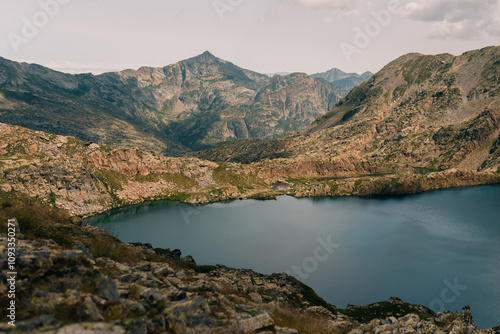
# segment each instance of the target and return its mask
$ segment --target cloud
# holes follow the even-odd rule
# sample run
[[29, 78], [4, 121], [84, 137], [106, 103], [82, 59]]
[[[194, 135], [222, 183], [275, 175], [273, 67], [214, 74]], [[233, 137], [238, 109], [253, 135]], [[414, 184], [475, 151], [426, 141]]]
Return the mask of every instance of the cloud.
[[479, 39], [491, 36], [500, 36], [500, 0], [484, 0], [480, 1], [474, 0], [415, 0], [408, 3], [405, 7], [402, 14], [402, 18], [418, 21], [429, 22], [433, 23], [429, 37], [434, 38], [457, 39]]

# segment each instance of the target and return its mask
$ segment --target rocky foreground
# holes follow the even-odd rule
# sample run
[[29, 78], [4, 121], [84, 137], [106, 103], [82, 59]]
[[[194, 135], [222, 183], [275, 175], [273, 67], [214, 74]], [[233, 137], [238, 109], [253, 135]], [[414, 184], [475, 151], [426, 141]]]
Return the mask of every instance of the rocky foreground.
[[[367, 306], [350, 306], [344, 311], [326, 303], [309, 288], [286, 274], [261, 275], [250, 270], [233, 269], [222, 266], [197, 266], [189, 256], [180, 260], [180, 252], [161, 249], [152, 249], [150, 245], [118, 243], [99, 228], [73, 225], [70, 230], [93, 240], [108, 238], [104, 242], [125, 255], [130, 261], [118, 261], [93, 255], [91, 248], [97, 253], [104, 250], [90, 243], [90, 248], [79, 242], [73, 247], [61, 247], [52, 240], [31, 239], [18, 234], [16, 269], [16, 307], [15, 328], [8, 324], [6, 310], [2, 306], [0, 331], [6, 333], [56, 333], [60, 334], [179, 333], [334, 333], [500, 333], [498, 329], [477, 329], [467, 307], [459, 314], [449, 312], [435, 314], [425, 307], [407, 304], [394, 297], [388, 301]], [[0, 305], [8, 305], [8, 288], [5, 284], [7, 271], [2, 271], [0, 279]], [[3, 264], [7, 262], [7, 237], [0, 236], [0, 254]]]

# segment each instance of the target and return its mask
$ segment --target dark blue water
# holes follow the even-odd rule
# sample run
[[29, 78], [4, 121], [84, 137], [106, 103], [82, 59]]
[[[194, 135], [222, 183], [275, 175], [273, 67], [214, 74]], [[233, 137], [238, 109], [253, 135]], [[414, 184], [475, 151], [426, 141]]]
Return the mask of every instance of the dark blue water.
[[124, 241], [150, 243], [155, 247], [181, 249], [185, 255], [192, 255], [199, 264], [221, 264], [238, 268], [250, 268], [262, 273], [289, 272], [315, 289], [318, 294], [330, 303], [342, 308], [349, 304], [367, 304], [384, 300], [396, 296], [408, 302], [425, 305], [437, 311], [445, 310], [460, 311], [464, 305], [471, 305], [474, 318], [480, 328], [500, 325], [500, 186], [478, 187], [439, 191], [399, 198], [379, 199], [346, 198], [326, 199], [296, 199], [292, 197], [282, 197], [274, 201], [251, 200], [195, 206], [173, 202], [151, 203], [119, 210], [89, 220], [90, 224], [104, 227]]

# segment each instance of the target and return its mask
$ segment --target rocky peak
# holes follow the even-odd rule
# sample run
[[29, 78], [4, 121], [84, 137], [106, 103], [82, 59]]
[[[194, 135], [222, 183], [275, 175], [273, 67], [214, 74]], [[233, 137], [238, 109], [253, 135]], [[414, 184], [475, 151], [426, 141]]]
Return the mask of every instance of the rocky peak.
[[181, 63], [194, 64], [194, 63], [199, 64], [210, 64], [218, 62], [225, 63], [225, 61], [224, 61], [219, 58], [218, 58], [208, 51], [206, 51], [201, 54], [191, 58], [181, 61]]

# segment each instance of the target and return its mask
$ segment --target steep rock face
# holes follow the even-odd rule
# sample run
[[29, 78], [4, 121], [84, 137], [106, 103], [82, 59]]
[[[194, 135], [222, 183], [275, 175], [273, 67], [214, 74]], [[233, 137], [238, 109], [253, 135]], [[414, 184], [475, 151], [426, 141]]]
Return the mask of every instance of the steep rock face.
[[297, 74], [282, 78], [279, 85], [274, 84], [278, 79], [244, 69], [206, 53], [162, 68], [143, 67], [137, 70], [128, 70], [95, 76], [91, 74], [68, 75], [41, 66], [14, 62], [0, 58], [0, 121], [58, 134], [75, 136], [81, 140], [118, 145], [122, 147], [140, 147], [168, 154], [174, 154], [207, 148], [218, 142], [230, 139], [259, 138], [272, 138], [307, 127], [314, 119], [328, 111], [341, 97], [332, 85], [324, 81], [312, 79], [306, 75]]
[[[457, 57], [447, 54], [432, 56], [408, 54], [390, 63], [368, 81], [355, 88], [328, 113], [321, 117], [308, 128], [297, 134], [263, 144], [253, 140], [221, 144], [196, 156], [215, 161], [239, 161], [249, 156], [255, 160], [245, 159], [246, 163], [263, 159], [288, 158], [298, 162], [323, 164], [332, 161], [346, 165], [341, 161], [359, 161], [350, 168], [351, 172], [372, 172], [375, 165], [378, 173], [415, 170], [435, 171], [456, 168], [473, 171], [498, 171], [498, 138], [500, 134], [500, 102], [499, 95], [500, 47], [490, 47], [481, 50], [471, 51]], [[368, 168], [359, 166], [373, 166]]]

